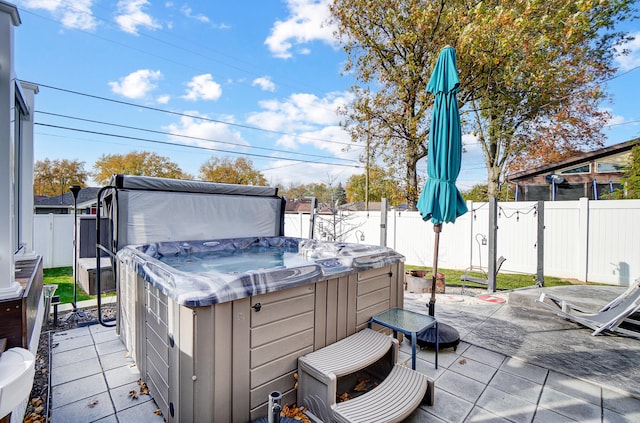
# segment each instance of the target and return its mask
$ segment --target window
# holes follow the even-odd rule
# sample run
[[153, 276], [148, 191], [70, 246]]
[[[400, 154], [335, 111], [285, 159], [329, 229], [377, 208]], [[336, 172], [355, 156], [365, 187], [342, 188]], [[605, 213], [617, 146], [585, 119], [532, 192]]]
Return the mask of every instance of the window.
[[628, 151], [603, 158], [600, 160], [596, 161], [596, 172], [601, 173], [619, 173], [623, 172], [625, 167], [630, 161], [631, 157], [631, 153]]
[[26, 105], [21, 95], [21, 91], [16, 84], [13, 120], [13, 141], [12, 145], [13, 151], [11, 163], [13, 199], [12, 211], [13, 217], [12, 231], [13, 237], [13, 248], [15, 253], [18, 253], [21, 247], [22, 235], [21, 231], [22, 221], [22, 205], [21, 194], [24, 182], [21, 176], [23, 148], [23, 129], [24, 121], [27, 119], [28, 113]]
[[572, 168], [566, 169], [559, 172], [561, 174], [575, 174], [590, 173], [590, 164], [585, 164], [583, 165], [577, 166]]
[[606, 163], [600, 162], [602, 163], [597, 163], [597, 172], [601, 173], [616, 172], [621, 172], [623, 171], [625, 166], [621, 164], [610, 163]]

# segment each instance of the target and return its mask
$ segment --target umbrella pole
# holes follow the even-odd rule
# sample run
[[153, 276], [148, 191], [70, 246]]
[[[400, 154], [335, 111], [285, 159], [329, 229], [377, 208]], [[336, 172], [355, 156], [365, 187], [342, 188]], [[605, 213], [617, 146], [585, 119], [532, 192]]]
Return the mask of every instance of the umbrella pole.
[[429, 311], [429, 315], [433, 317], [435, 314], [435, 304], [436, 300], [435, 296], [436, 290], [436, 285], [438, 269], [439, 240], [441, 229], [442, 231], [442, 224], [438, 224], [433, 226], [435, 235], [434, 248], [434, 254], [432, 272], [432, 282], [431, 297], [428, 306]]

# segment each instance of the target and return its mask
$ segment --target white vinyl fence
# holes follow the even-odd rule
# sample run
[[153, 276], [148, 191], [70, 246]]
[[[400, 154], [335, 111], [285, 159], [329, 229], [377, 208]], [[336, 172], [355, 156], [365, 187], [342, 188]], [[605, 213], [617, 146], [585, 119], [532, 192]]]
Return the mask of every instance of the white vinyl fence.
[[74, 214], [36, 214], [34, 217], [34, 248], [35, 252], [43, 257], [43, 267], [47, 268], [69, 266], [73, 266], [73, 246]]
[[[625, 286], [640, 276], [640, 200], [620, 200], [592, 201], [582, 199], [578, 201], [544, 202], [544, 275]], [[500, 271], [536, 275], [538, 250], [538, 202], [502, 202], [498, 204], [497, 231], [497, 256], [503, 256], [507, 259]], [[469, 212], [456, 220], [455, 224], [444, 224], [440, 237], [439, 264], [441, 268], [464, 269], [472, 265], [487, 268], [488, 242], [484, 246], [482, 240], [489, 238], [489, 203], [468, 203]], [[407, 264], [431, 267], [433, 263], [434, 234], [431, 222], [424, 222], [418, 212], [397, 211], [392, 209], [387, 214], [386, 235], [387, 245], [405, 256]], [[44, 257], [44, 267], [72, 266], [73, 215], [35, 215], [35, 251]], [[342, 216], [340, 227], [336, 232], [346, 234], [338, 241], [379, 245], [381, 237], [381, 212], [349, 212]], [[285, 218], [285, 236], [308, 238], [310, 221], [308, 214], [287, 214]], [[327, 219], [324, 215], [324, 232], [316, 223], [315, 238], [321, 239], [326, 231]]]

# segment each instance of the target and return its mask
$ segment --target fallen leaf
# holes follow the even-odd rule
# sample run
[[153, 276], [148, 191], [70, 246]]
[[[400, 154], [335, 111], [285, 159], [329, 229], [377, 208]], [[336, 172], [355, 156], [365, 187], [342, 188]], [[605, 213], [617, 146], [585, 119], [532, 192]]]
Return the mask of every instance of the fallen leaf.
[[339, 401], [340, 402], [348, 401], [350, 398], [348, 392], [346, 392], [342, 394], [337, 394], [337, 398]]
[[148, 388], [146, 383], [144, 382], [143, 381], [140, 385], [140, 393], [145, 395], [149, 395], [150, 392]]
[[163, 414], [161, 410], [160, 409], [156, 409], [154, 412], [154, 414], [161, 416]]
[[364, 380], [360, 380], [358, 384], [354, 387], [354, 391], [358, 392], [362, 392], [367, 390], [367, 383], [370, 381], [366, 379], [362, 379]]
[[464, 365], [466, 364], [466, 359], [461, 359], [459, 362], [459, 364]]
[[129, 396], [133, 399], [137, 399], [138, 398], [138, 394], [136, 390], [132, 390], [129, 392]]
[[89, 409], [90, 408], [94, 408], [96, 404], [100, 403], [98, 402], [100, 401], [96, 399], [92, 399], [88, 404]]

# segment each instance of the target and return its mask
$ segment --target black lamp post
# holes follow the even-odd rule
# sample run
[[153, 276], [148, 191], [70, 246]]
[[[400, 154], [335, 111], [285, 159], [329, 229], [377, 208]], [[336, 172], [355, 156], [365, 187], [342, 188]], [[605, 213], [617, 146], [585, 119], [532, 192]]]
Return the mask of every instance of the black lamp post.
[[70, 314], [69, 317], [83, 317], [85, 316], [83, 312], [78, 312], [77, 307], [77, 275], [78, 271], [77, 266], [77, 198], [78, 194], [81, 189], [80, 185], [71, 185], [69, 188], [73, 195], [74, 201], [74, 224], [73, 247], [74, 284], [73, 295], [73, 313]]

